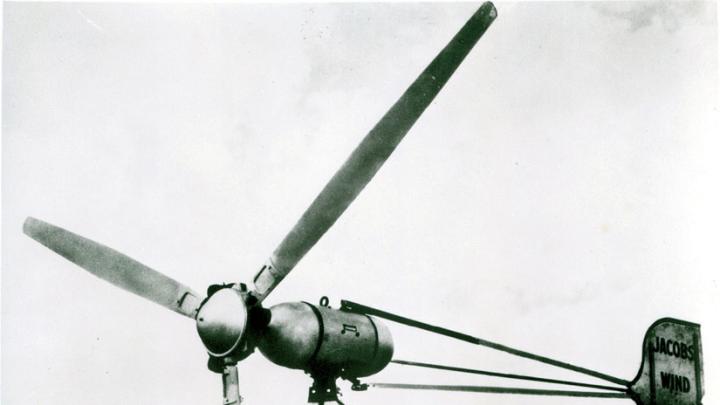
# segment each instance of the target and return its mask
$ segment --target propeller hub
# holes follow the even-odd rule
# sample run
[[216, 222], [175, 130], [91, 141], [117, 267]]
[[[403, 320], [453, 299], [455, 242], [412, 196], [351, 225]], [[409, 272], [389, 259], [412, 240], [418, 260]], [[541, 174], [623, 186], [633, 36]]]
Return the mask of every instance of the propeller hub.
[[240, 291], [233, 288], [223, 288], [209, 297], [199, 310], [196, 319], [196, 324], [198, 333], [209, 354], [216, 357], [227, 356], [243, 343], [248, 319], [248, 310]]

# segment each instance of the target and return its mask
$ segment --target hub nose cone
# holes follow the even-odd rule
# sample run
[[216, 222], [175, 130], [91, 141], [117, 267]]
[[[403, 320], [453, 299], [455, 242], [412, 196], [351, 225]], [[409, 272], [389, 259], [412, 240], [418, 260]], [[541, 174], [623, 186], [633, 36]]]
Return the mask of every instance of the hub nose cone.
[[247, 324], [248, 314], [244, 300], [237, 290], [230, 288], [224, 288], [212, 295], [199, 309], [196, 319], [197, 331], [209, 354], [218, 357], [227, 356], [242, 343]]

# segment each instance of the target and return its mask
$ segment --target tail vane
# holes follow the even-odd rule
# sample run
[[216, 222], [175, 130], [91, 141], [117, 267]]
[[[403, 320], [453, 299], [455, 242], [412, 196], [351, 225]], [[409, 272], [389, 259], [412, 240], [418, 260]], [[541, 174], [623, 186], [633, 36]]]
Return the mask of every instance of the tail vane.
[[643, 343], [643, 351], [641, 367], [637, 375], [630, 385], [630, 394], [638, 405], [701, 405], [704, 392], [701, 339], [700, 334], [700, 324], [669, 318], [662, 318], [651, 325], [645, 335]]

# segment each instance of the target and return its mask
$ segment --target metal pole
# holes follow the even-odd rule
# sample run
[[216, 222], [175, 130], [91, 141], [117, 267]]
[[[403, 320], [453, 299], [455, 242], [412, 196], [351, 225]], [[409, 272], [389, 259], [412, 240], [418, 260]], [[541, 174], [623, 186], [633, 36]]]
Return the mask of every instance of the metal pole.
[[242, 398], [239, 393], [239, 379], [236, 364], [226, 364], [223, 369], [222, 381], [223, 383], [223, 405], [227, 405], [234, 404], [238, 405], [242, 403]]

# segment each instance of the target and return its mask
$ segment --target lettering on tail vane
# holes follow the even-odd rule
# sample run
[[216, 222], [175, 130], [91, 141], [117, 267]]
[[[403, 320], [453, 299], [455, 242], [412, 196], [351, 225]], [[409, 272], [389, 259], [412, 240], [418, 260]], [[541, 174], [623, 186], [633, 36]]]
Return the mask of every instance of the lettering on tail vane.
[[647, 331], [644, 339], [642, 361], [640, 370], [630, 386], [630, 394], [638, 405], [701, 405], [704, 392], [704, 388], [700, 331], [700, 325], [693, 323], [670, 318], [664, 318], [655, 322]]

